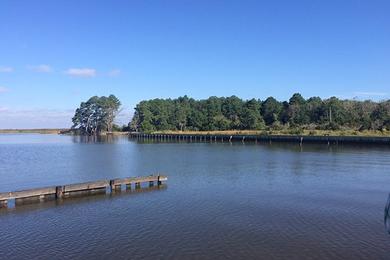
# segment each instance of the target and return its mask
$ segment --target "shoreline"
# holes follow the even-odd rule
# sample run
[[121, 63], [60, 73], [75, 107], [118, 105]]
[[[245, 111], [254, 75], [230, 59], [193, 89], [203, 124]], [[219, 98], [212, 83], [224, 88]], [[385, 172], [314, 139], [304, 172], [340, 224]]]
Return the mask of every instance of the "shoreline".
[[[308, 143], [342, 144], [344, 143], [381, 144], [390, 145], [390, 134], [380, 134], [372, 132], [366, 132], [353, 135], [349, 134], [346, 132], [341, 133], [336, 131], [316, 131], [316, 134], [311, 134], [307, 132], [296, 134], [281, 133], [280, 131], [258, 131], [244, 130], [242, 131], [164, 131], [148, 133], [136, 132], [116, 132], [108, 133], [104, 132], [98, 135], [101, 136], [122, 136], [127, 135], [133, 138], [137, 138], [157, 140], [176, 140], [199, 141], [226, 142], [232, 141], [273, 142], [285, 142], [302, 144]], [[47, 134], [70, 135], [81, 136], [81, 135], [70, 133], [69, 129], [0, 129], [0, 134]]]
[[43, 129], [0, 129], [0, 134], [16, 134], [20, 133], [21, 134], [26, 133], [26, 134], [30, 133], [43, 134], [60, 134], [61, 132], [69, 130], [69, 129], [64, 128], [62, 129], [57, 128], [53, 129], [47, 129], [41, 128]]

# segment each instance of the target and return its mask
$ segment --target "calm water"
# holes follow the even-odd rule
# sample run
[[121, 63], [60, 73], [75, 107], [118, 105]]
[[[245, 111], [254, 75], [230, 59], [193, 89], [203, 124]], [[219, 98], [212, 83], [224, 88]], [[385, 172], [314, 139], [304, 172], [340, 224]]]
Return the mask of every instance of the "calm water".
[[5, 191], [118, 177], [147, 175], [161, 171], [169, 176], [168, 186], [150, 192], [124, 193], [115, 196], [105, 195], [66, 200], [62, 203], [51, 202], [27, 205], [0, 211], [0, 259], [105, 259], [109, 258], [122, 259], [390, 259], [390, 236], [384, 225], [384, 212], [390, 189], [390, 147], [371, 147], [311, 145], [274, 144], [182, 143], [143, 143], [121, 137], [99, 142], [91, 142], [68, 136], [44, 135], [0, 135], [0, 191]]

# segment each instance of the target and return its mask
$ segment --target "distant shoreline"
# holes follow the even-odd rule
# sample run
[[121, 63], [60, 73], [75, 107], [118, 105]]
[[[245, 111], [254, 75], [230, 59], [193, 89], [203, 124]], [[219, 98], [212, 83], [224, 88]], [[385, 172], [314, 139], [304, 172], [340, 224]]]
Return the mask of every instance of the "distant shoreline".
[[[364, 143], [390, 143], [390, 132], [367, 131], [361, 132], [353, 131], [326, 131], [316, 130], [315, 132], [311, 131], [305, 131], [299, 134], [284, 133], [283, 131], [241, 130], [243, 131], [230, 130], [232, 131], [156, 131], [151, 133], [133, 132], [123, 132], [115, 131], [111, 133], [103, 132], [98, 135], [102, 136], [111, 135], [116, 136], [125, 135], [129, 135], [133, 137], [138, 136], [153, 136], [154, 139], [159, 136], [184, 137], [189, 137], [194, 136], [199, 137], [228, 138], [232, 137], [232, 140], [242, 140], [243, 136], [247, 140], [262, 140], [295, 142], [300, 141], [302, 136], [304, 142], [341, 142]], [[71, 129], [65, 128], [59, 129], [0, 129], [0, 134], [53, 134], [76, 135], [80, 135], [78, 134], [72, 133]]]
[[63, 128], [59, 129], [55, 128], [56, 129], [0, 129], [0, 134], [10, 134], [25, 133], [29, 133], [46, 134], [59, 134], [64, 131], [68, 131], [70, 129]]
[[[53, 134], [76, 135], [80, 135], [78, 134], [74, 134], [71, 129], [67, 128], [62, 128], [60, 129], [0, 129], [0, 134], [49, 134]], [[125, 135], [130, 133], [128, 132], [119, 132], [115, 131], [111, 133], [103, 132], [99, 135], [110, 135], [108, 134], [117, 135]]]

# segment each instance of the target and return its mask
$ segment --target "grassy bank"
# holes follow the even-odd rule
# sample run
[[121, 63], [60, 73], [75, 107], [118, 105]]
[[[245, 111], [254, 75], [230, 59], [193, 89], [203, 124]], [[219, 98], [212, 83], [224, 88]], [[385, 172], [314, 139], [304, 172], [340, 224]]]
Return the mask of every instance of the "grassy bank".
[[46, 134], [59, 134], [60, 132], [68, 130], [69, 129], [0, 129], [0, 134], [16, 134], [16, 133], [20, 134], [27, 133]]
[[216, 131], [162, 131], [152, 132], [155, 134], [182, 134], [205, 135], [284, 135], [289, 136], [293, 135], [310, 136], [351, 136], [374, 137], [386, 137], [390, 136], [390, 131], [371, 131], [339, 130], [335, 131], [329, 130], [302, 130], [298, 131], [293, 129], [289, 130], [245, 130], [237, 131], [239, 130]]

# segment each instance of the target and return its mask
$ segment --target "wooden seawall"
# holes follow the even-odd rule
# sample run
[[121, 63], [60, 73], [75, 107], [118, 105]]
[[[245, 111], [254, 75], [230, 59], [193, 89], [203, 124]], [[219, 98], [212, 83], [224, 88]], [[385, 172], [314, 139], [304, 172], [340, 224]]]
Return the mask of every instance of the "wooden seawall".
[[43, 199], [48, 196], [54, 197], [56, 199], [60, 199], [65, 198], [69, 196], [73, 193], [90, 193], [96, 191], [104, 191], [108, 189], [112, 192], [121, 190], [121, 187], [124, 186], [128, 189], [131, 189], [131, 186], [134, 185], [136, 189], [140, 188], [142, 183], [147, 183], [151, 186], [157, 185], [161, 185], [163, 181], [167, 181], [167, 177], [160, 175], [151, 175], [153, 176], [139, 177], [131, 177], [118, 179], [106, 180], [65, 185], [61, 186], [55, 186], [25, 190], [12, 192], [6, 192], [0, 193], [0, 207], [7, 207], [8, 201], [13, 199], [17, 200], [31, 198], [38, 198]]
[[312, 136], [290, 135], [234, 135], [212, 134], [157, 134], [135, 133], [131, 133], [128, 135], [132, 138], [144, 140], [173, 141], [203, 142], [230, 142], [237, 141], [244, 142], [248, 141], [253, 142], [286, 142], [302, 144], [305, 143], [321, 143], [330, 145], [331, 144], [379, 144], [390, 145], [390, 137], [379, 137], [357, 136]]

